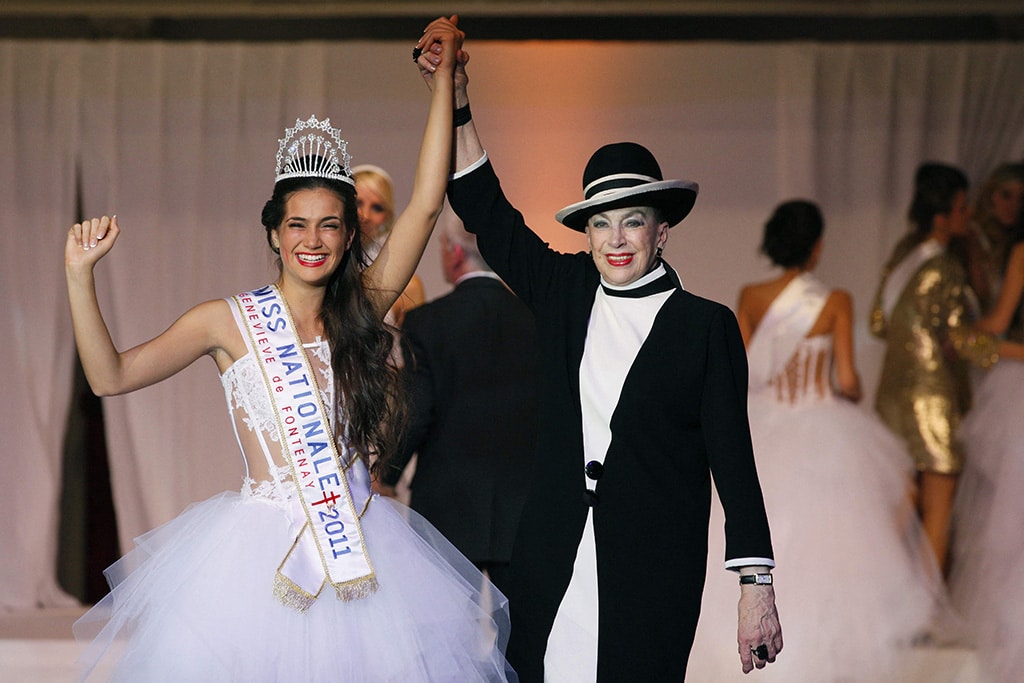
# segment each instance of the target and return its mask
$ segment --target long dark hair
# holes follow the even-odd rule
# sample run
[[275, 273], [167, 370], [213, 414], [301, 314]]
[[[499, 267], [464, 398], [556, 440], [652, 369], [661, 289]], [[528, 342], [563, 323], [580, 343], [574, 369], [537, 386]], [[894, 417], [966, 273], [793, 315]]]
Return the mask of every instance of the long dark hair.
[[887, 266], [892, 269], [917, 246], [926, 240], [931, 233], [936, 216], [947, 214], [952, 210], [957, 191], [967, 190], [969, 184], [966, 173], [953, 166], [932, 162], [924, 162], [913, 175], [913, 198], [906, 213], [906, 217], [910, 224], [910, 229], [897, 244]]
[[[379, 316], [367, 292], [362, 275], [367, 263], [360, 241], [357, 236], [328, 282], [319, 316], [330, 347], [337, 405], [335, 420], [336, 436], [346, 435], [349, 445], [370, 464], [374, 474], [380, 473], [393, 452], [404, 424], [406, 404], [398, 369], [391, 359], [393, 343], [392, 331]], [[347, 235], [359, 231], [354, 187], [341, 181], [316, 177], [286, 178], [275, 184], [273, 195], [263, 207], [262, 222], [270, 248], [279, 254], [271, 239], [272, 230], [282, 227], [287, 199], [297, 191], [309, 189], [326, 189], [336, 194], [343, 203], [343, 221]]]
[[908, 219], [916, 236], [922, 241], [931, 233], [935, 216], [948, 213], [952, 210], [954, 198], [960, 190], [966, 191], [968, 187], [968, 179], [960, 169], [942, 163], [928, 162], [920, 165], [915, 174], [915, 192], [908, 211]]

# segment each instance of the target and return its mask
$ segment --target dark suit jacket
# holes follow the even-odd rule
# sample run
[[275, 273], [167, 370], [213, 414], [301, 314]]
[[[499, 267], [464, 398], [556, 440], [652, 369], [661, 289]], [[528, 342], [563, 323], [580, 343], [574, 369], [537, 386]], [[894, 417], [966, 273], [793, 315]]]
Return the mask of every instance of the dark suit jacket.
[[410, 423], [387, 480], [393, 484], [413, 453], [419, 453], [412, 485], [411, 507], [424, 516], [474, 563], [509, 563], [516, 528], [529, 481], [529, 465], [533, 454], [537, 403], [535, 332], [532, 314], [522, 302], [499, 281], [488, 277], [472, 277], [461, 282], [450, 294], [407, 312], [403, 326], [403, 347], [411, 400]]
[[[726, 558], [772, 558], [770, 536], [754, 462], [746, 413], [747, 371], [745, 352], [734, 315], [726, 307], [677, 289], [663, 306], [626, 379], [611, 424], [612, 436], [603, 475], [595, 487], [601, 502], [594, 508], [599, 600], [598, 678], [602, 681], [682, 681], [698, 617], [706, 564], [711, 472], [726, 513]], [[512, 584], [509, 591], [512, 630], [507, 656], [523, 682], [543, 681], [543, 658], [548, 634], [572, 573], [575, 554], [586, 519], [579, 372], [589, 317], [600, 279], [591, 257], [584, 253], [569, 255], [554, 252], [526, 227], [521, 215], [507, 202], [489, 162], [449, 184], [449, 201], [470, 231], [477, 234], [482, 255], [535, 313], [540, 353], [541, 398], [537, 474], [521, 520], [512, 562]], [[732, 604], [712, 608], [735, 610]]]

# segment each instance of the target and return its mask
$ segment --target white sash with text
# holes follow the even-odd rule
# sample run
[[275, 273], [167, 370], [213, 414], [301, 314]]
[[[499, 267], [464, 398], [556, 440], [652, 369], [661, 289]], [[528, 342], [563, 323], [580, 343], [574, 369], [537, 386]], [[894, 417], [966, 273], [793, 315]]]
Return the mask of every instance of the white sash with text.
[[311, 606], [327, 583], [331, 583], [341, 600], [362, 598], [378, 589], [373, 567], [364, 547], [360, 518], [354, 506], [346, 475], [349, 453], [342, 443], [344, 460], [340, 457], [316, 380], [287, 306], [276, 285], [268, 286], [232, 297], [247, 327], [247, 344], [257, 359], [273, 405], [283, 448], [304, 509], [307, 521], [280, 566], [275, 577], [274, 594], [286, 605], [305, 611]]

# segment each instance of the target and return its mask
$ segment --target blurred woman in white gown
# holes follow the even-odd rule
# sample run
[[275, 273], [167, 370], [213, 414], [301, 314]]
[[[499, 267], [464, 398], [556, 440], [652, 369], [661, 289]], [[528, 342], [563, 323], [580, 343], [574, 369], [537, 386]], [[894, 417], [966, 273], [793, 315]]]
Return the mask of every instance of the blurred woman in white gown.
[[[979, 382], [971, 411], [958, 432], [967, 454], [954, 509], [953, 558], [949, 586], [953, 602], [964, 618], [967, 637], [976, 645], [993, 681], [1020, 681], [1024, 658], [1024, 586], [1015, 574], [1024, 560], [1024, 545], [1021, 541], [1021, 521], [1024, 517], [1024, 401], [1024, 363], [1005, 355]], [[976, 324], [978, 329], [1016, 342], [1024, 341], [1024, 236], [1019, 233], [1008, 260], [999, 297], [992, 312]]]
[[[786, 651], [773, 666], [757, 674], [758, 680], [832, 682], [899, 681], [904, 648], [928, 628], [942, 603], [942, 584], [913, 510], [910, 462], [902, 445], [874, 415], [855, 406], [862, 393], [854, 362], [851, 297], [846, 291], [829, 289], [811, 274], [821, 254], [823, 223], [818, 206], [805, 200], [781, 203], [766, 224], [762, 251], [783, 271], [775, 279], [743, 287], [737, 313], [749, 358], [749, 416], [759, 475], [771, 526], [778, 565], [774, 573], [781, 617], [786, 625]], [[735, 626], [735, 616], [703, 610], [687, 673], [690, 681], [726, 681], [740, 678], [732, 648], [723, 648]], [[734, 587], [717, 572], [709, 572], [704, 595], [707, 604], [720, 604]], [[718, 566], [725, 550], [721, 533], [709, 539], [709, 563]], [[716, 501], [713, 517], [722, 513]]]

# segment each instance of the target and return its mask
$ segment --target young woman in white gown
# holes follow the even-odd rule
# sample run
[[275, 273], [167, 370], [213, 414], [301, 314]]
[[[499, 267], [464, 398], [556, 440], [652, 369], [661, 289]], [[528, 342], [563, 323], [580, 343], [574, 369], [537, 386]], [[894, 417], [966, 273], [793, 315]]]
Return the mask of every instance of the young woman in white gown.
[[[786, 625], [785, 652], [772, 667], [756, 674], [760, 681], [858, 682], [898, 680], [901, 649], [928, 627], [942, 596], [940, 578], [926, 546], [912, 506], [910, 461], [899, 441], [872, 414], [856, 406], [861, 392], [852, 349], [852, 300], [846, 291], [830, 289], [811, 275], [821, 253], [823, 221], [817, 206], [804, 200], [781, 203], [766, 224], [762, 251], [784, 271], [775, 279], [742, 288], [737, 314], [749, 358], [749, 416], [758, 472], [769, 517], [778, 566], [774, 572], [781, 618]], [[688, 681], [725, 681], [741, 679], [732, 662], [736, 654], [723, 646], [734, 626], [734, 616], [703, 610], [688, 670]], [[732, 585], [709, 570], [704, 596], [706, 604], [719, 604]], [[721, 534], [711, 535], [708, 562], [715, 567], [725, 551]], [[722, 512], [716, 502], [712, 516]]]
[[[1021, 526], [1024, 512], [1024, 362], [1004, 356], [979, 382], [972, 407], [958, 432], [967, 454], [954, 509], [953, 556], [950, 577], [951, 599], [964, 619], [966, 636], [980, 652], [979, 659], [988, 669], [993, 681], [1004, 683], [1020, 680], [1024, 666], [1024, 586], [1015, 574], [1024, 561]], [[1010, 254], [995, 309], [975, 325], [980, 329], [1018, 343], [1024, 341], [1024, 235], [1020, 235]]]
[[477, 570], [420, 517], [370, 492], [370, 455], [381, 464], [394, 440], [397, 374], [387, 363], [392, 341], [382, 319], [413, 273], [443, 202], [450, 156], [453, 113], [452, 73], [462, 35], [439, 26], [422, 37], [423, 59], [436, 66], [435, 83], [412, 197], [377, 259], [364, 272], [347, 144], [328, 120], [299, 120], [280, 142], [274, 193], [262, 211], [266, 237], [281, 261], [277, 282], [227, 299], [204, 302], [186, 312], [160, 336], [120, 353], [111, 340], [97, 302], [93, 271], [121, 232], [116, 218], [95, 218], [73, 226], [68, 234], [65, 261], [75, 334], [86, 375], [98, 395], [120, 394], [162, 381], [207, 354], [216, 362], [245, 463], [244, 486], [193, 505], [173, 520], [137, 539], [137, 546], [107, 571], [113, 590], [75, 625], [76, 636], [88, 642], [82, 656], [83, 678], [109, 677], [121, 681], [268, 681], [504, 681], [508, 676], [502, 650], [507, 633], [504, 601]]

